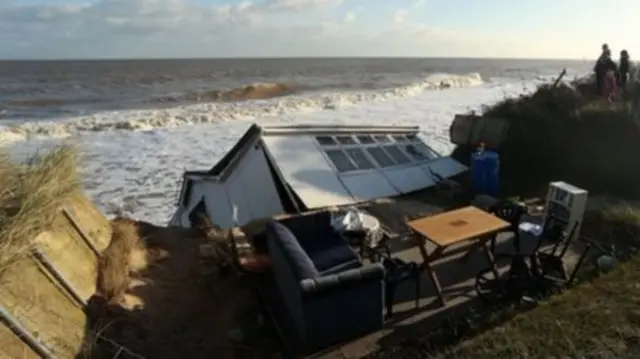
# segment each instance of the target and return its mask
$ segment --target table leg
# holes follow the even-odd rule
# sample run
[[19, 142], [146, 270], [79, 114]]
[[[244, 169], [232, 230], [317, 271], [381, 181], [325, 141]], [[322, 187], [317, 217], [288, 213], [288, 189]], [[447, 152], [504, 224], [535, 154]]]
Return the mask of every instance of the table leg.
[[441, 305], [441, 306], [445, 306], [446, 304], [442, 290], [442, 288], [439, 282], [437, 275], [431, 266], [429, 262], [425, 262], [423, 265], [425, 270], [427, 273], [436, 291], [436, 294], [438, 298], [438, 300]]
[[436, 291], [439, 303], [443, 306], [447, 305], [446, 304], [440, 283], [435, 272], [431, 266], [430, 262], [438, 258], [438, 256], [442, 253], [443, 249], [438, 247], [433, 253], [429, 254], [426, 249], [426, 241], [423, 237], [416, 235], [419, 250], [423, 259], [422, 269], [426, 272]]
[[419, 308], [420, 297], [421, 293], [420, 288], [420, 274], [418, 271], [417, 274], [414, 275], [415, 287], [415, 308]]
[[499, 272], [496, 266], [495, 257], [496, 238], [495, 236], [488, 238], [489, 244], [489, 248], [487, 248], [486, 241], [487, 240], [483, 241], [484, 252], [490, 265], [493, 272], [496, 278], [500, 277], [499, 276]]
[[428, 262], [429, 258], [429, 255], [426, 250], [426, 240], [422, 237], [418, 235], [414, 235], [415, 240], [416, 238], [417, 245], [424, 263]]
[[[480, 239], [478, 243], [480, 244], [478, 245], [473, 245], [468, 249], [464, 255], [463, 254], [462, 260], [466, 262], [466, 261], [470, 260], [472, 254], [477, 250], [482, 248], [485, 252], [486, 250], [486, 239]], [[489, 237], [491, 238], [490, 243], [490, 250], [492, 254], [495, 254], [496, 242], [496, 238], [495, 236], [493, 237]]]

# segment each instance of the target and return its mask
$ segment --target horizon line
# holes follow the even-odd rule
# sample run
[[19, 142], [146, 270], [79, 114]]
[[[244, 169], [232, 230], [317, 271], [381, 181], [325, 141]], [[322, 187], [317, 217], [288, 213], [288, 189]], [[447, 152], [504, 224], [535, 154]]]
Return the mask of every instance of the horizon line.
[[129, 58], [125, 57], [102, 57], [68, 58], [57, 57], [47, 58], [0, 58], [0, 62], [62, 62], [85, 61], [89, 62], [110, 61], [164, 61], [187, 60], [288, 60], [333, 59], [400, 59], [413, 59], [436, 60], [441, 59], [480, 60], [509, 60], [532, 61], [590, 61], [589, 59], [583, 58], [561, 58], [541, 57], [537, 58], [521, 57], [489, 57], [467, 56], [452, 56], [448, 57], [444, 56], [266, 56], [225, 57], [227, 56], [207, 57], [203, 56], [201, 57], [133, 57]]

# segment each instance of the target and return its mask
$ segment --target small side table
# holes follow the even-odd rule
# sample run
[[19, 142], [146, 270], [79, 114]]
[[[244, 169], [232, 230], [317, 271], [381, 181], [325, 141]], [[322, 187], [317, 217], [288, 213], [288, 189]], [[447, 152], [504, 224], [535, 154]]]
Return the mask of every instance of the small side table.
[[343, 233], [353, 244], [359, 247], [361, 257], [364, 258], [367, 254], [373, 260], [374, 253], [371, 250], [377, 247], [382, 242], [384, 235], [380, 223], [376, 217], [366, 213], [360, 213], [362, 217], [362, 227], [357, 229], [348, 230], [344, 230]]

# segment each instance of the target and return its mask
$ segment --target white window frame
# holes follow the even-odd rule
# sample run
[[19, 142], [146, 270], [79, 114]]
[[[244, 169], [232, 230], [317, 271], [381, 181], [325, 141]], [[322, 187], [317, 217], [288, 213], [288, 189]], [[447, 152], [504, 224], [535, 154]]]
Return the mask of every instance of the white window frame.
[[[382, 171], [419, 166], [439, 159], [443, 157], [422, 141], [418, 135], [413, 133], [399, 134], [362, 133], [360, 134], [322, 134], [314, 135], [313, 139], [323, 155], [339, 175], [344, 176], [355, 175], [375, 171]], [[355, 169], [344, 171], [339, 171], [337, 167], [327, 153], [328, 150], [338, 150], [347, 158]], [[360, 149], [367, 159], [375, 167], [367, 169], [360, 169], [355, 160], [347, 153], [346, 149]], [[390, 166], [381, 166], [378, 162], [367, 150], [369, 148], [380, 148], [394, 164]], [[387, 146], [394, 146], [405, 156], [410, 160], [408, 163], [400, 164], [393, 158], [385, 147]], [[407, 145], [416, 145], [419, 150], [426, 150], [425, 159], [421, 160], [416, 159], [403, 148]], [[341, 144], [338, 140], [339, 137], [349, 137], [356, 143], [350, 144]], [[374, 139], [372, 143], [363, 143], [357, 138], [362, 136], [368, 136]], [[318, 138], [326, 138], [331, 138], [334, 144], [322, 144]], [[384, 136], [389, 139], [389, 142], [383, 143], [379, 142], [374, 138]], [[398, 142], [395, 137], [402, 136], [407, 140], [403, 142]]]

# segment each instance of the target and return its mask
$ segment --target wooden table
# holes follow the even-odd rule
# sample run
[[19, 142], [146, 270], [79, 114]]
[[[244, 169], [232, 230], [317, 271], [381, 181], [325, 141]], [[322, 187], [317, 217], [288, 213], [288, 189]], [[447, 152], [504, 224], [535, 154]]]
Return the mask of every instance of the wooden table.
[[[415, 232], [420, 252], [424, 261], [423, 268], [429, 276], [436, 290], [440, 303], [445, 306], [445, 301], [439, 281], [431, 265], [433, 261], [444, 257], [443, 252], [449, 247], [467, 241], [475, 241], [468, 250], [482, 246], [491, 266], [497, 275], [493, 253], [495, 234], [510, 227], [510, 223], [478, 208], [471, 206], [466, 207], [411, 221], [406, 224]], [[431, 253], [427, 253], [426, 244], [427, 240], [435, 244], [437, 248]], [[491, 249], [487, 249], [486, 242], [492, 241]]]

